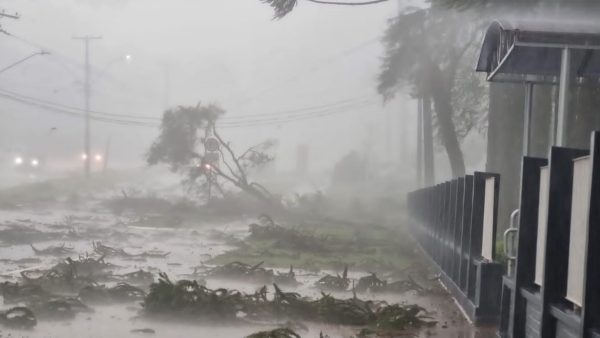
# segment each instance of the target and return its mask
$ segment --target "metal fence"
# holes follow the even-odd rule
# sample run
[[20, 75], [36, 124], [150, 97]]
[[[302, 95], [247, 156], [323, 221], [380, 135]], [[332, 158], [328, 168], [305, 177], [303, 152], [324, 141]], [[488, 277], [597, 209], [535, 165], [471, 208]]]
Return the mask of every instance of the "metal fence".
[[499, 320], [503, 265], [495, 261], [496, 255], [496, 226], [499, 183], [500, 177], [496, 174], [478, 172], [474, 174], [409, 193], [407, 201], [412, 218], [411, 232], [427, 255], [439, 270], [441, 280], [455, 298], [472, 321], [477, 323], [488, 322], [495, 322]]
[[507, 245], [515, 250], [510, 255], [515, 257], [514, 269], [509, 269], [507, 275], [503, 277], [501, 318], [499, 337], [600, 337], [600, 138], [600, 132], [594, 132], [592, 136], [590, 151], [557, 147], [552, 148], [548, 159], [525, 157], [522, 166], [522, 174], [519, 225], [508, 232]]

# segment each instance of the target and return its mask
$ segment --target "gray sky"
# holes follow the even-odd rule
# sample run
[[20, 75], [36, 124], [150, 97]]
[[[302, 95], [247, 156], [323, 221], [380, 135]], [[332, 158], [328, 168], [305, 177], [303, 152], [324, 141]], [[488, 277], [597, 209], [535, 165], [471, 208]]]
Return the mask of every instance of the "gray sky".
[[[319, 6], [302, 0], [294, 12], [282, 20], [272, 21], [272, 9], [256, 0], [5, 0], [0, 6], [9, 12], [19, 11], [21, 20], [0, 20], [4, 29], [29, 43], [0, 34], [0, 65], [7, 65], [38, 50], [34, 45], [40, 44], [54, 53], [49, 56], [38, 56], [0, 76], [0, 89], [71, 106], [83, 107], [83, 43], [70, 39], [75, 35], [101, 35], [103, 39], [92, 43], [93, 85], [92, 109], [111, 113], [159, 117], [166, 105], [195, 105], [198, 101], [219, 103], [226, 111], [231, 123], [240, 122], [240, 116], [281, 112], [350, 100], [347, 112], [286, 124], [223, 129], [223, 134], [237, 145], [273, 137], [280, 139], [278, 168], [287, 169], [293, 165], [294, 151], [299, 142], [311, 144], [312, 167], [324, 168], [351, 148], [363, 149], [367, 135], [371, 134], [375, 154], [388, 150], [385, 134], [388, 127], [394, 135], [390, 143], [396, 151], [401, 140], [399, 110], [414, 108], [412, 104], [396, 100], [384, 108], [374, 89], [382, 50], [379, 40], [390, 18], [398, 11], [398, 3], [394, 1], [374, 6], [354, 7]], [[44, 147], [47, 152], [76, 157], [82, 152], [83, 121], [1, 99], [0, 113], [4, 116], [2, 146], [22, 143], [24, 134], [32, 138], [30, 147]], [[93, 123], [93, 148], [101, 151], [109, 137], [113, 145], [113, 154], [118, 161], [141, 165], [143, 153], [157, 133], [157, 129], [116, 126]], [[132, 62], [123, 62], [124, 54], [132, 55]], [[56, 133], [47, 131], [56, 126]]]

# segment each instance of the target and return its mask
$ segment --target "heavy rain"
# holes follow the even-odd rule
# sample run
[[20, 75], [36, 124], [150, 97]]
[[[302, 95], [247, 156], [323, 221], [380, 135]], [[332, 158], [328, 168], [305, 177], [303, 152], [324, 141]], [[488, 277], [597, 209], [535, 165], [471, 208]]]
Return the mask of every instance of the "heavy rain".
[[4, 0], [0, 6], [0, 337], [180, 337], [301, 338], [451, 337], [455, 338], [598, 337], [600, 330], [600, 275], [596, 272], [600, 251], [593, 243], [600, 238], [600, 111], [600, 6], [591, 0], [236, 0]]

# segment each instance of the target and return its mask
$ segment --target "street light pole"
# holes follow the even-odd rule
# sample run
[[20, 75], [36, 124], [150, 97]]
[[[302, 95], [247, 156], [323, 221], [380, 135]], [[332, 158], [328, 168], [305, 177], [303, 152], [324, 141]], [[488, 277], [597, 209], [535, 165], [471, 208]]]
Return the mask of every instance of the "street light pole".
[[102, 39], [100, 36], [91, 36], [87, 35], [80, 37], [73, 37], [74, 40], [79, 40], [84, 42], [85, 50], [85, 85], [84, 89], [85, 111], [84, 150], [84, 171], [86, 179], [90, 177], [91, 146], [90, 115], [90, 102], [91, 92], [90, 69], [89, 47], [90, 41]]
[[49, 55], [50, 53], [46, 51], [42, 50], [42, 51], [34, 53], [22, 59], [17, 61], [10, 65], [1, 69], [0, 70], [0, 74], [34, 57], [38, 55]]

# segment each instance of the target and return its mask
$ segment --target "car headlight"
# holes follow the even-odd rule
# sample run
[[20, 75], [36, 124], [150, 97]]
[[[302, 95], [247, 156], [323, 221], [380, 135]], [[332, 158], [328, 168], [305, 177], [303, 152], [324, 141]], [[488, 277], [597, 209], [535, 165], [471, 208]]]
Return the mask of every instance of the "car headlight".
[[15, 165], [21, 165], [23, 162], [23, 158], [19, 156], [15, 158], [14, 161]]
[[39, 160], [34, 158], [35, 159], [32, 159], [30, 163], [32, 167], [37, 167], [39, 164]]
[[101, 162], [103, 158], [102, 155], [98, 154], [94, 156], [94, 158], [96, 162]]

